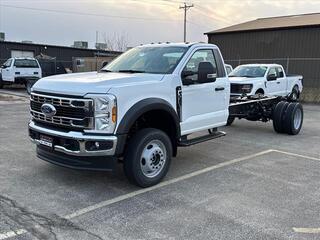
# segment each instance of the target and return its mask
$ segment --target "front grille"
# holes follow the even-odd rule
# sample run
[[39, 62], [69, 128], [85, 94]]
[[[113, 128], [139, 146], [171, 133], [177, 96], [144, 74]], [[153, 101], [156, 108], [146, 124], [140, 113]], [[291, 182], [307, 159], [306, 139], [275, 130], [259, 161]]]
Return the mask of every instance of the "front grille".
[[[94, 123], [93, 100], [91, 99], [72, 98], [52, 96], [41, 94], [32, 93], [30, 99], [30, 106], [31, 114], [34, 120], [49, 124], [50, 125], [61, 126], [73, 129], [89, 129], [93, 128]], [[53, 104], [56, 110], [56, 114], [51, 117], [46, 116], [41, 110], [41, 106], [45, 103]]]
[[243, 89], [244, 85], [248, 86], [249, 84], [231, 84], [231, 93], [233, 94], [237, 94], [250, 93], [252, 89], [252, 85], [250, 84], [250, 88], [247, 88]]

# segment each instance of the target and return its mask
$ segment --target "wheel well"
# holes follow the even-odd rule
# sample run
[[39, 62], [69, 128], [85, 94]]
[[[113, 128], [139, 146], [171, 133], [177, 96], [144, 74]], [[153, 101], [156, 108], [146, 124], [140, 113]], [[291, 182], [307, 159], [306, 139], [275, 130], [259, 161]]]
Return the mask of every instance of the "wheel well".
[[256, 92], [256, 94], [261, 93], [259, 94], [264, 94], [264, 90], [261, 88], [259, 88]]
[[154, 128], [159, 129], [165, 132], [169, 137], [171, 141], [173, 149], [173, 156], [176, 156], [177, 152], [177, 148], [178, 130], [174, 119], [169, 112], [168, 112], [164, 110], [151, 110], [144, 113], [140, 116], [138, 118], [133, 124], [130, 129], [128, 135], [128, 139], [134, 135], [135, 133], [144, 128]]

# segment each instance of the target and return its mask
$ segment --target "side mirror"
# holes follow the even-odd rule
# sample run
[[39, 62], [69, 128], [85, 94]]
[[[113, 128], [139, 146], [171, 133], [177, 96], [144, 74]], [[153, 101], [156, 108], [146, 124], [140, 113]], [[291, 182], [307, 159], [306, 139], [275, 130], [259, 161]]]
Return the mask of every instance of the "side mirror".
[[181, 74], [181, 78], [183, 79], [189, 76], [195, 75], [196, 73], [195, 72], [186, 70], [187, 71], [183, 71]]
[[201, 62], [199, 63], [198, 72], [198, 82], [201, 83], [213, 82], [216, 80], [217, 76], [217, 74], [216, 70], [213, 65], [209, 62]]
[[184, 70], [186, 71], [183, 71], [181, 74], [181, 78], [184, 86], [185, 85], [191, 85], [196, 83], [194, 82], [196, 81], [192, 80], [191, 76], [195, 75], [196, 74], [198, 73], [191, 71]]
[[7, 67], [5, 65], [1, 65], [1, 68], [5, 69]]
[[271, 74], [267, 76], [267, 80], [269, 81], [273, 81], [278, 79], [277, 78], [276, 74]]

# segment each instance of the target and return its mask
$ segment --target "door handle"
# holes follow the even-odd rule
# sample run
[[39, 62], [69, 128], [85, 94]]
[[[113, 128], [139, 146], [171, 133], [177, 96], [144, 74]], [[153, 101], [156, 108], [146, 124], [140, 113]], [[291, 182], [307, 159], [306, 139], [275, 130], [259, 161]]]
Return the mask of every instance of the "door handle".
[[280, 84], [280, 82], [277, 82], [277, 84]]
[[215, 91], [222, 91], [226, 88], [222, 87], [219, 87], [215, 88]]

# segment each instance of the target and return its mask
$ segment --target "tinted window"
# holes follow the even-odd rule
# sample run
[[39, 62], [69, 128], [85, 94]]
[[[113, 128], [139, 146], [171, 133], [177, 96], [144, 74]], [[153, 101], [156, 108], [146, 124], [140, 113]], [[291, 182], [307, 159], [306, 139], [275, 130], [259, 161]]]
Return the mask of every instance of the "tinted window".
[[284, 73], [282, 68], [280, 67], [278, 67], [277, 70], [277, 77], [279, 78], [283, 78], [284, 77]]
[[263, 77], [265, 74], [267, 70], [267, 67], [263, 66], [246, 66], [242, 65], [244, 66], [239, 66], [234, 69], [229, 75], [229, 77], [245, 77], [252, 78]]
[[37, 68], [39, 67], [37, 62], [36, 60], [26, 59], [16, 59], [14, 63], [14, 66], [20, 68]]
[[138, 47], [130, 50], [126, 52], [107, 65], [103, 70], [115, 72], [128, 71], [133, 71], [151, 73], [157, 73], [161, 74], [172, 73], [175, 68], [181, 59], [188, 48], [186, 47]]
[[183, 71], [189, 71], [194, 73], [194, 75], [188, 77], [194, 81], [197, 81], [198, 76], [197, 76], [199, 65], [202, 62], [210, 62], [213, 66], [215, 70], [217, 65], [212, 50], [197, 50], [192, 56], [186, 65]]
[[273, 75], [277, 76], [277, 73], [276, 68], [270, 68], [268, 75], [268, 76]]

